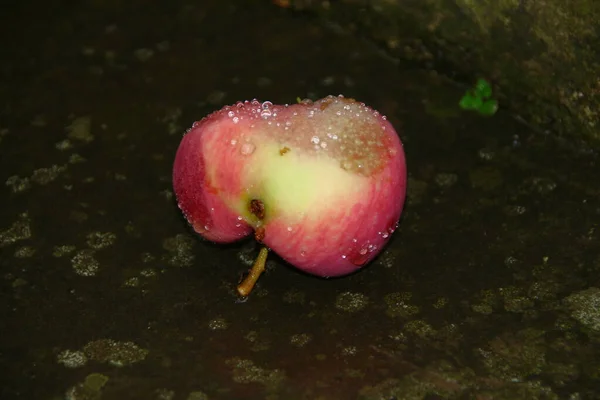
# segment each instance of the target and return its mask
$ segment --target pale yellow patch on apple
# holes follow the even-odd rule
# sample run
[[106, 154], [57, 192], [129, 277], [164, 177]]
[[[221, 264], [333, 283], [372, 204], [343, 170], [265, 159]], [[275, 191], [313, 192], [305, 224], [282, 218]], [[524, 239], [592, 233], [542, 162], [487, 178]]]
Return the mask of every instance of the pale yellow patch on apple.
[[[343, 169], [340, 165], [340, 161], [330, 156], [325, 150], [316, 152], [312, 151], [305, 151], [298, 147], [288, 146], [284, 152], [280, 150], [284, 147], [277, 143], [263, 144], [256, 149], [245, 172], [249, 188], [248, 192], [249, 196], [262, 201], [265, 206], [265, 224], [272, 218], [284, 217], [287, 222], [292, 224], [306, 218], [320, 219], [323, 215], [319, 212], [330, 210], [342, 201], [356, 196], [368, 186], [368, 179]], [[256, 219], [251, 217], [246, 220], [252, 224], [257, 223]]]

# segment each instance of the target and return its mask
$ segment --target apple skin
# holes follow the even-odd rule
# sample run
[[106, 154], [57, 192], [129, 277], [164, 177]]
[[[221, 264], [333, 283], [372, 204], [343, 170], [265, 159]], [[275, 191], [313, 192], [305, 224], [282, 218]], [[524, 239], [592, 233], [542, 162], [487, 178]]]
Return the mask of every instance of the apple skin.
[[[398, 135], [386, 118], [362, 103], [339, 96], [329, 96], [316, 102], [305, 100], [298, 104], [277, 106], [269, 102], [247, 101], [224, 107], [196, 123], [184, 136], [176, 153], [173, 172], [173, 186], [179, 207], [196, 232], [209, 241], [227, 243], [241, 239], [256, 231], [258, 239], [290, 264], [303, 271], [317, 276], [330, 277], [349, 274], [364, 266], [380, 252], [396, 228], [404, 204], [406, 189], [406, 167], [404, 151]], [[264, 216], [251, 209], [252, 200], [258, 200], [264, 208]]]

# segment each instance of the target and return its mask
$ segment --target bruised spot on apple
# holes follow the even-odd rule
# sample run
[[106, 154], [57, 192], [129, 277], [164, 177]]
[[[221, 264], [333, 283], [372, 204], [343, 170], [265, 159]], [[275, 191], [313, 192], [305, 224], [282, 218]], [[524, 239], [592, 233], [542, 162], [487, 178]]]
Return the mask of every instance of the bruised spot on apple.
[[175, 158], [173, 174], [173, 185], [180, 209], [196, 232], [208, 240], [220, 243], [234, 242], [254, 232], [256, 240], [264, 245], [255, 264], [246, 278], [237, 288], [240, 295], [247, 296], [262, 272], [269, 248], [297, 268], [311, 274], [324, 277], [342, 276], [353, 272], [370, 262], [382, 249], [396, 229], [404, 203], [406, 190], [406, 168], [404, 151], [397, 133], [386, 118], [362, 103], [339, 96], [329, 96], [314, 102], [307, 100], [292, 105], [274, 105], [269, 102], [247, 101], [224, 107], [195, 123], [182, 139]]

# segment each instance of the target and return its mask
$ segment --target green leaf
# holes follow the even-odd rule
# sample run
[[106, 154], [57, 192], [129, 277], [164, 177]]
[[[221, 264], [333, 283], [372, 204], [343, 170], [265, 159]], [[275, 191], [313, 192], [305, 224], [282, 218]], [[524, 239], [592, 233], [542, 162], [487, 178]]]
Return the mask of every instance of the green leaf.
[[474, 96], [469, 92], [467, 92], [462, 98], [459, 103], [459, 105], [462, 109], [469, 110], [477, 109], [481, 102], [482, 101], [478, 97]]
[[492, 94], [492, 89], [488, 82], [487, 81], [483, 79], [479, 79], [476, 84], [475, 87], [475, 94], [480, 97], [485, 98], [489, 98]]
[[490, 116], [495, 114], [498, 108], [498, 104], [497, 101], [492, 99], [493, 100], [488, 100], [481, 105], [478, 109], [478, 112], [483, 115]]

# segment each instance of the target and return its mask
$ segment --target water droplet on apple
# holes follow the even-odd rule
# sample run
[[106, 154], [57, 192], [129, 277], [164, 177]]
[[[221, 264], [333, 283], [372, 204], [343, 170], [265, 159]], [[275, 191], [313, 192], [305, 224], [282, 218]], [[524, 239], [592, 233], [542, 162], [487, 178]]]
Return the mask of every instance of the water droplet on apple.
[[300, 252], [300, 256], [305, 257], [306, 255], [306, 251], [302, 250]]
[[370, 258], [370, 254], [374, 252], [377, 248], [377, 245], [368, 244], [364, 244], [358, 251], [356, 248], [352, 250], [350, 255], [348, 256], [348, 260], [353, 264], [357, 266], [362, 266], [366, 264]]
[[208, 225], [204, 225], [204, 229], [205, 231], [209, 231], [210, 229]]
[[249, 155], [253, 153], [255, 149], [255, 145], [251, 143], [244, 143], [241, 147], [240, 149], [240, 153], [243, 155]]
[[288, 232], [291, 232], [292, 231], [292, 227], [290, 226], [288, 226], [287, 229]]
[[201, 122], [202, 121], [194, 121], [192, 125], [192, 128], [196, 128]]
[[[367, 176], [385, 164], [388, 159], [397, 155], [400, 150], [388, 139], [388, 132], [384, 131], [383, 116], [361, 103], [338, 96], [331, 96], [317, 102], [302, 101], [300, 106], [296, 104], [288, 105], [289, 111], [285, 111], [285, 106], [275, 105], [269, 101], [260, 101], [256, 99], [239, 103], [223, 109], [223, 116], [230, 118], [232, 123], [243, 124], [250, 130], [260, 129], [264, 126], [269, 135], [281, 135], [280, 141], [306, 150], [315, 155], [326, 151], [331, 158], [336, 159], [342, 169], [350, 173]], [[249, 139], [242, 137], [236, 137], [235, 141], [230, 138], [232, 147], [239, 145], [240, 150], [235, 150], [245, 155], [253, 154], [256, 150], [253, 145], [242, 145]], [[386, 123], [388, 131], [392, 128]]]

